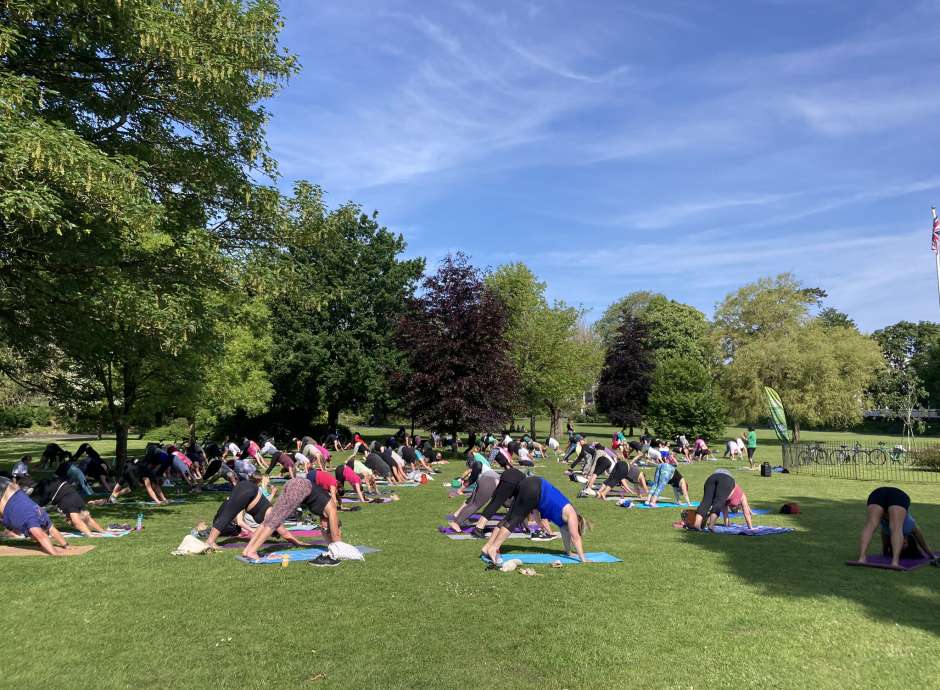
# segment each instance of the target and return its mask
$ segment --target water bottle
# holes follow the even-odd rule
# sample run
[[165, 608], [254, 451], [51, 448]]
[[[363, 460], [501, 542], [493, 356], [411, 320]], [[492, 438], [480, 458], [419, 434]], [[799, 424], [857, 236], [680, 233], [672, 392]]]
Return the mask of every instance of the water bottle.
[[289, 555], [287, 554], [283, 554], [281, 558], [281, 567], [283, 568], [287, 568], [289, 564]]
[[138, 513], [137, 519], [136, 522], [136, 531], [138, 532], [142, 531], [143, 515], [143, 513]]

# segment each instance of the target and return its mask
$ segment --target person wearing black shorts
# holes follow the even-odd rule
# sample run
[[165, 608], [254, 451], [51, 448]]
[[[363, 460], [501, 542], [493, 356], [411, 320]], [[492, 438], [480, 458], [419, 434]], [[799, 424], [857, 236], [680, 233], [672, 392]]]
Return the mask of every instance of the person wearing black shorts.
[[917, 542], [921, 549], [931, 560], [934, 565], [940, 564], [929, 547], [910, 513], [911, 498], [899, 488], [886, 486], [878, 488], [871, 492], [867, 501], [867, 520], [861, 534], [859, 546], [859, 563], [866, 562], [868, 548], [875, 531], [880, 527], [889, 533], [886, 536], [890, 544], [891, 567], [900, 569], [899, 561], [904, 550], [905, 537], [909, 537]]
[[94, 536], [93, 532], [105, 532], [100, 524], [96, 522], [90, 514], [82, 497], [68, 482], [60, 478], [55, 477], [42, 480], [35, 485], [30, 495], [34, 502], [41, 507], [51, 504], [58, 508], [67, 519], [78, 531], [87, 536]]
[[604, 500], [610, 491], [619, 485], [628, 493], [636, 495], [636, 491], [629, 485], [632, 484], [639, 486], [642, 492], [637, 497], [648, 495], [648, 489], [644, 474], [635, 464], [619, 460], [614, 466], [608, 478], [603, 484], [598, 492], [598, 498]]

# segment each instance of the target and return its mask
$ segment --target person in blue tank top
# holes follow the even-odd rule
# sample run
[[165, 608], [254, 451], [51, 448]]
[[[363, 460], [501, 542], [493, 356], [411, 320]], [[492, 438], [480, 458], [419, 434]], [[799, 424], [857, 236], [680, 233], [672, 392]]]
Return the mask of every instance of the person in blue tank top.
[[555, 523], [560, 529], [566, 553], [577, 557], [583, 562], [587, 562], [584, 552], [582, 536], [590, 525], [575, 509], [568, 498], [548, 481], [540, 477], [533, 476], [524, 478], [519, 485], [515, 498], [507, 516], [492, 534], [489, 540], [482, 550], [483, 555], [496, 564], [501, 564], [500, 548], [515, 528], [523, 524], [532, 512], [537, 511], [543, 523], [545, 530], [549, 530], [548, 521]]

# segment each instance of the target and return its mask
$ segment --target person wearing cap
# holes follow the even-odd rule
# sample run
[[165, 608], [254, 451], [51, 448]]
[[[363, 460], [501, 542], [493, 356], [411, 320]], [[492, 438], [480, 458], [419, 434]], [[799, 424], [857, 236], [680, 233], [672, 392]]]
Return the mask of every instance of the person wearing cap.
[[534, 540], [547, 540], [556, 536], [551, 534], [549, 521], [559, 526], [566, 554], [576, 556], [583, 562], [587, 562], [583, 546], [582, 536], [590, 525], [577, 511], [565, 495], [544, 478], [532, 476], [524, 478], [519, 485], [512, 505], [506, 517], [492, 534], [489, 540], [482, 550], [484, 556], [496, 565], [501, 564], [500, 547], [509, 537], [513, 530], [525, 524], [530, 513], [537, 510], [543, 527], [543, 535], [533, 536]]
[[9, 534], [31, 538], [48, 554], [54, 556], [62, 555], [56, 549], [56, 545], [65, 548], [68, 544], [63, 536], [52, 523], [47, 512], [37, 504], [11, 480], [5, 477], [0, 477], [0, 512], [4, 526]]

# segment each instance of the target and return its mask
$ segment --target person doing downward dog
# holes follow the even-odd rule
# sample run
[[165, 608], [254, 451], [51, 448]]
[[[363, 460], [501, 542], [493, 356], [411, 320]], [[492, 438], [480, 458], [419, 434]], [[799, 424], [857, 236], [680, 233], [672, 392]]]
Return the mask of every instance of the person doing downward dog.
[[859, 562], [866, 563], [867, 551], [874, 532], [881, 526], [883, 553], [891, 557], [891, 567], [900, 569], [899, 561], [902, 556], [915, 558], [926, 557], [930, 559], [933, 565], [940, 565], [940, 560], [935, 557], [910, 512], [910, 497], [903, 491], [895, 487], [879, 487], [870, 494], [867, 501], [867, 520], [861, 534], [859, 548]]
[[457, 532], [462, 530], [464, 521], [484, 507], [492, 498], [500, 480], [500, 476], [489, 467], [488, 463], [484, 466], [485, 459], [481, 462], [482, 455], [476, 454], [468, 458], [469, 473], [462, 479], [464, 488], [476, 485], [471, 495], [455, 514], [453, 520], [448, 523], [450, 528]]
[[753, 528], [752, 514], [746, 495], [728, 471], [722, 468], [717, 470], [708, 477], [704, 485], [703, 497], [696, 512], [692, 529], [713, 528], [720, 514], [725, 516], [724, 523], [728, 526], [730, 513], [740, 507], [742, 511], [748, 529]]
[[526, 476], [523, 472], [515, 468], [508, 468], [499, 475], [499, 481], [489, 501], [480, 512], [481, 516], [478, 520], [472, 531], [473, 536], [477, 538], [486, 538], [485, 529], [489, 520], [503, 507], [515, 497], [519, 486]]
[[[337, 506], [328, 493], [304, 477], [297, 477], [285, 483], [280, 497], [256, 531], [242, 553], [245, 558], [254, 559], [259, 558], [257, 550], [268, 538], [277, 529], [301, 507], [320, 517], [321, 529], [329, 543], [342, 541]], [[313, 562], [319, 565], [335, 565], [339, 562], [326, 562], [323, 555]], [[334, 560], [326, 556], [329, 561]]]
[[69, 546], [65, 539], [52, 523], [47, 512], [36, 504], [26, 493], [5, 477], [0, 477], [0, 510], [4, 527], [10, 532], [30, 538], [39, 544], [43, 551], [52, 556], [62, 555], [56, 549], [53, 543], [64, 548]]
[[551, 521], [560, 527], [562, 537], [566, 554], [575, 555], [583, 562], [587, 562], [584, 552], [582, 536], [588, 525], [585, 519], [579, 515], [567, 497], [544, 478], [534, 476], [525, 478], [519, 485], [515, 498], [507, 516], [496, 529], [482, 550], [483, 555], [496, 565], [501, 564], [500, 548], [515, 528], [525, 523], [531, 512], [538, 511], [542, 521]]
[[653, 484], [650, 489], [649, 496], [646, 502], [650, 507], [655, 507], [659, 497], [676, 472], [676, 466], [675, 461], [671, 454], [667, 450], [662, 462], [656, 466]]
[[619, 485], [628, 493], [635, 494], [637, 493], [630, 485], [630, 483], [640, 487], [640, 496], [644, 496], [648, 494], [648, 489], [645, 477], [639, 467], [634, 463], [629, 463], [623, 460], [618, 460], [611, 471], [610, 475], [598, 491], [598, 498], [604, 500], [610, 491]]
[[360, 502], [365, 503], [366, 499], [361, 489], [362, 480], [356, 472], [346, 464], [340, 464], [335, 468], [334, 475], [338, 484], [338, 491], [341, 496], [344, 492], [344, 484], [347, 482], [352, 486]]
[[[207, 543], [210, 547], [217, 548], [216, 540], [220, 537], [233, 537], [239, 535], [242, 529], [252, 531], [243, 516], [248, 514], [258, 526], [263, 523], [271, 507], [270, 502], [264, 496], [255, 482], [250, 480], [242, 480], [235, 485], [230, 496], [221, 504], [213, 520], [212, 526], [208, 534]], [[304, 544], [281, 524], [274, 529], [284, 539], [296, 545], [303, 546]]]
[[95, 536], [93, 532], [100, 533], [106, 531], [91, 516], [81, 495], [65, 480], [58, 478], [43, 479], [35, 485], [30, 495], [34, 502], [41, 507], [51, 504], [57, 507], [74, 527], [83, 534], [87, 536]]

